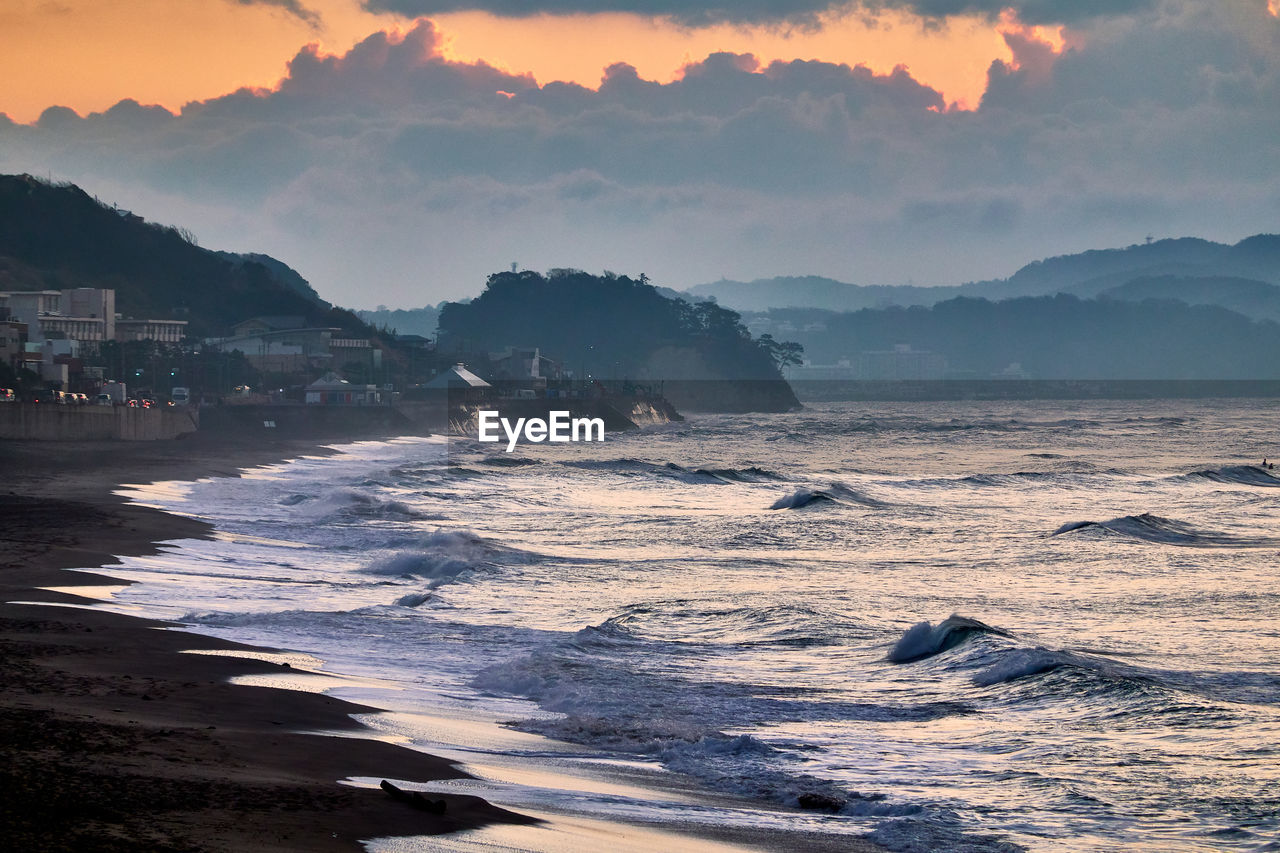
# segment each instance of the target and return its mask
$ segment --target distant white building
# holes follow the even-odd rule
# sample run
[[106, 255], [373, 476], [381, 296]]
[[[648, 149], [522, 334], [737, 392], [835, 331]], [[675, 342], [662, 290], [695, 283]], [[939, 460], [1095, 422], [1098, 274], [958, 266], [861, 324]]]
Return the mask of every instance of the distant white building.
[[51, 339], [87, 342], [153, 340], [164, 343], [178, 343], [185, 337], [188, 322], [184, 320], [119, 319], [116, 309], [116, 294], [113, 288], [73, 288], [60, 290], [0, 292], [0, 308], [7, 308], [12, 320], [27, 324], [28, 341], [36, 342]]
[[116, 331], [115, 339], [121, 341], [144, 340], [152, 340], [163, 343], [180, 343], [186, 335], [188, 320], [143, 320], [121, 319], [115, 321]]
[[87, 288], [76, 288], [67, 290], [15, 291], [0, 293], [0, 307], [6, 307], [13, 320], [27, 324], [29, 340], [40, 341], [48, 337], [90, 342], [113, 340], [115, 333], [115, 291], [111, 289]]
[[857, 378], [869, 380], [935, 380], [943, 378], [948, 368], [946, 359], [940, 354], [925, 350], [915, 350], [908, 344], [898, 344], [891, 350], [861, 352], [857, 358]]

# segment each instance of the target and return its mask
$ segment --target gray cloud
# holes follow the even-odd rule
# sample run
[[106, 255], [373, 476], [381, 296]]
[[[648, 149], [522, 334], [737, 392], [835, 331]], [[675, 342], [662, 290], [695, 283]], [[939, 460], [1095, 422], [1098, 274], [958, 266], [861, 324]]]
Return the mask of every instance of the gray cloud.
[[301, 50], [275, 92], [241, 91], [187, 106], [178, 114], [128, 101], [87, 117], [52, 107], [33, 126], [0, 122], [0, 170], [53, 174], [149, 217], [193, 228], [204, 245], [269, 252], [297, 266], [327, 298], [351, 305], [416, 305], [475, 293], [488, 273], [515, 261], [535, 269], [563, 266], [648, 273], [663, 284], [684, 285], [717, 278], [813, 273], [869, 283], [949, 283], [1004, 274], [1037, 257], [1185, 233], [1228, 241], [1277, 227], [1280, 208], [1280, 26], [1257, 0], [1224, 0], [1216, 5], [1167, 0], [1140, 18], [1083, 26], [1061, 56], [1024, 34], [1010, 34], [1015, 61], [992, 66], [990, 91], [977, 112], [947, 112], [941, 95], [900, 69], [888, 74], [825, 62], [757, 62], [752, 56], [710, 55], [670, 84], [644, 80], [626, 63], [607, 68], [599, 91], [444, 59], [432, 24], [422, 20], [401, 37], [378, 33], [337, 57]]
[[940, 18], [961, 15], [981, 15], [991, 18], [997, 17], [1006, 9], [1012, 9], [1022, 22], [1030, 25], [1051, 24], [1072, 24], [1102, 18], [1112, 18], [1145, 12], [1155, 7], [1160, 0], [864, 0], [859, 4], [866, 9], [893, 8], [912, 12], [925, 17]]
[[314, 28], [318, 28], [322, 23], [320, 15], [313, 10], [305, 6], [298, 0], [231, 0], [240, 5], [261, 5], [279, 8], [303, 21]]
[[[1015, 70], [998, 61], [993, 65], [983, 107], [1055, 112], [1081, 101], [1096, 100], [1124, 107], [1157, 104], [1174, 109], [1188, 109], [1199, 103], [1234, 101], [1239, 108], [1274, 108], [1280, 89], [1280, 24], [1266, 12], [1263, 0], [1230, 0], [1220, 3], [1169, 2], [1163, 5], [1159, 15], [1088, 30], [1083, 49], [1072, 49], [1052, 62], [1050, 73], [1042, 73], [1037, 61]], [[1034, 48], [1012, 41], [1015, 57]]]
[[410, 17], [467, 11], [483, 11], [506, 17], [525, 17], [538, 14], [584, 14], [608, 12], [621, 12], [669, 19], [692, 27], [723, 23], [788, 23], [804, 26], [816, 25], [821, 14], [851, 11], [874, 12], [885, 9], [900, 9], [932, 19], [975, 14], [995, 18], [1006, 9], [1013, 9], [1022, 21], [1029, 24], [1074, 23], [1097, 18], [1131, 14], [1151, 9], [1158, 0], [736, 0], [729, 2], [722, 0], [539, 0], [531, 3], [526, 0], [363, 0], [364, 9], [377, 13], [391, 13]]

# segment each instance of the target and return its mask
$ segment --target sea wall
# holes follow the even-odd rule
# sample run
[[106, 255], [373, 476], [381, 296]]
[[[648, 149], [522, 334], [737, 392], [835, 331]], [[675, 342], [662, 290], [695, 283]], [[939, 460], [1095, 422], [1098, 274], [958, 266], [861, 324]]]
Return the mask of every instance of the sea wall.
[[202, 408], [200, 418], [200, 431], [213, 434], [260, 435], [282, 438], [341, 439], [373, 438], [400, 435], [425, 435], [431, 432], [423, 424], [417, 423], [394, 407], [385, 405], [365, 406], [285, 404], [238, 404]]
[[171, 439], [198, 430], [207, 434], [341, 440], [406, 435], [476, 435], [479, 410], [496, 409], [506, 418], [547, 417], [551, 410], [569, 410], [573, 417], [602, 418], [608, 431], [631, 430], [643, 425], [666, 423], [683, 419], [668, 402], [662, 399], [616, 398], [590, 400], [506, 399], [481, 402], [416, 401], [389, 406], [326, 406], [291, 404], [243, 404], [196, 408], [174, 407], [144, 409], [131, 407], [69, 406], [42, 404], [0, 404], [0, 439], [66, 441]]
[[472, 437], [477, 435], [480, 410], [497, 410], [502, 417], [514, 420], [520, 418], [548, 418], [551, 411], [569, 411], [572, 418], [599, 418], [604, 421], [606, 431], [627, 431], [643, 426], [684, 420], [669, 402], [660, 398], [637, 398], [620, 397], [595, 399], [500, 399], [484, 401], [446, 401], [442, 399], [398, 403], [395, 407], [427, 432]]
[[12, 403], [0, 405], [0, 439], [66, 441], [120, 440], [135, 441], [170, 439], [196, 431], [200, 420], [196, 410], [181, 407], [151, 408], [88, 406], [70, 406], [50, 404]]

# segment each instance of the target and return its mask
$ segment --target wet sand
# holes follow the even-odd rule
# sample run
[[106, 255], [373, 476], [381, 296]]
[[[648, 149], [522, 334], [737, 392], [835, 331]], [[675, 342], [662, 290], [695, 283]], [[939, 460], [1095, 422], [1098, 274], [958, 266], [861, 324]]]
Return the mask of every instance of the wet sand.
[[[124, 484], [236, 475], [245, 467], [329, 452], [314, 441], [194, 435], [171, 442], [0, 442], [0, 793], [0, 821], [5, 849], [36, 851], [353, 851], [373, 838], [428, 836], [487, 826], [473, 840], [505, 849], [578, 850], [601, 844], [619, 850], [663, 849], [704, 853], [729, 850], [874, 851], [881, 848], [850, 836], [702, 826], [640, 827], [548, 815], [546, 824], [467, 795], [430, 794], [448, 803], [444, 814], [432, 814], [391, 798], [381, 790], [338, 784], [351, 776], [425, 783], [468, 776], [447, 760], [365, 737], [337, 737], [332, 732], [363, 732], [349, 715], [377, 710], [319, 694], [229, 683], [234, 676], [298, 673], [268, 659], [181, 653], [190, 650], [264, 651], [168, 628], [167, 624], [84, 607], [92, 601], [66, 588], [122, 585], [109, 571], [117, 556], [155, 554], [166, 540], [209, 536], [213, 529], [201, 522], [129, 503], [112, 492]], [[394, 850], [434, 846], [392, 843]]]
[[[117, 556], [155, 553], [159, 541], [208, 535], [206, 524], [126, 503], [111, 492], [121, 484], [235, 474], [239, 468], [322, 451], [313, 444], [284, 441], [213, 440], [201, 437], [166, 442], [0, 443], [0, 798], [0, 818], [6, 850], [359, 851], [359, 841], [384, 836], [429, 835], [498, 822], [529, 823], [529, 819], [469, 796], [445, 796], [447, 810], [439, 816], [396, 801], [383, 792], [338, 784], [346, 777], [367, 776], [423, 782], [466, 775], [442, 759], [377, 741], [298, 732], [359, 730], [348, 715], [370, 709], [313, 693], [233, 685], [232, 676], [280, 671], [276, 663], [235, 657], [179, 654], [189, 649], [251, 649], [185, 632], [163, 630], [165, 624], [74, 606], [87, 601], [69, 593], [38, 588], [120, 583], [100, 574], [61, 570], [111, 565]], [[49, 602], [49, 607], [9, 602]]]

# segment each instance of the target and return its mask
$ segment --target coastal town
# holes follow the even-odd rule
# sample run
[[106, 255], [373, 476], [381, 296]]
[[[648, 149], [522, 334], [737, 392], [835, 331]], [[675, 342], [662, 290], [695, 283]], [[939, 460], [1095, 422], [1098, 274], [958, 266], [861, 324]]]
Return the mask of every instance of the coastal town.
[[0, 438], [42, 440], [159, 439], [200, 431], [275, 431], [275, 435], [475, 434], [476, 408], [496, 400], [518, 408], [517, 417], [544, 416], [553, 408], [604, 420], [610, 431], [678, 419], [677, 408], [710, 411], [788, 411], [799, 404], [778, 369], [794, 352], [768, 338], [755, 339], [736, 313], [713, 303], [670, 298], [644, 276], [592, 275], [573, 269], [495, 272], [477, 298], [440, 305], [439, 323], [428, 330], [376, 325], [323, 299], [298, 272], [272, 256], [205, 250], [187, 230], [150, 221], [70, 185], [26, 175], [0, 175]]
[[[116, 310], [117, 291], [105, 288], [74, 289], [0, 292], [0, 361], [14, 386], [0, 389], [0, 437], [33, 439], [172, 438], [201, 428], [201, 414], [234, 407], [240, 418], [206, 416], [212, 424], [263, 422], [265, 430], [307, 417], [304, 410], [315, 407], [361, 410], [347, 416], [353, 429], [378, 419], [373, 409], [398, 416], [406, 433], [449, 429], [437, 409], [450, 403], [457, 409], [505, 400], [527, 408], [543, 400], [590, 407], [608, 399], [634, 408], [637, 398], [657, 397], [635, 385], [580, 379], [537, 347], [510, 347], [469, 357], [490, 378], [484, 379], [452, 354], [438, 354], [434, 341], [419, 335], [373, 334], [357, 339], [338, 327], [314, 325], [301, 315], [257, 316], [238, 322], [223, 336], [195, 338], [188, 335], [189, 320], [131, 318]], [[621, 415], [611, 418], [610, 428], [626, 428]]]

